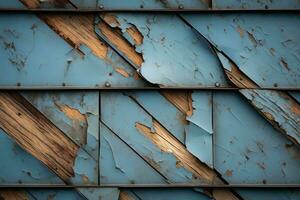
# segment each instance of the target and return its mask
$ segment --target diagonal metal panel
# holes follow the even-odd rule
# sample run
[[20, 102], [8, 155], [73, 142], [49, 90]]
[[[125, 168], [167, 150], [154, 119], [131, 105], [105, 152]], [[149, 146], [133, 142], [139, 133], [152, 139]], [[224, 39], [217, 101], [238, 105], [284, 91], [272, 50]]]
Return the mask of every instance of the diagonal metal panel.
[[298, 0], [283, 0], [285, 1], [279, 0], [273, 0], [257, 1], [237, 0], [213, 0], [212, 3], [213, 9], [263, 9], [267, 10], [268, 9], [295, 9], [300, 7], [300, 4]]

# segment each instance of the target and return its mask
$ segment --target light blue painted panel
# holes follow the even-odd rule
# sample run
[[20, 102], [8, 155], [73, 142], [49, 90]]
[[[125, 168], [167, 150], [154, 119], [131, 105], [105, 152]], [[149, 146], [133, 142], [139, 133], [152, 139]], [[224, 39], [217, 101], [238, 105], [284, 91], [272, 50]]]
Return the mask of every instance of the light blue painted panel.
[[230, 58], [239, 68], [243, 72], [252, 80], [261, 87], [284, 87], [282, 88], [294, 87], [298, 88], [300, 84], [300, 68], [298, 67], [300, 63], [300, 28], [300, 15], [296, 14], [289, 14], [275, 13], [268, 15], [257, 13], [228, 13], [226, 14], [183, 14], [184, 18], [198, 31], [216, 48]]
[[1, 128], [0, 131], [0, 182], [2, 184], [63, 184], [63, 182], [42, 163], [34, 157], [22, 149], [11, 139], [7, 135]]
[[215, 138], [215, 168], [229, 183], [236, 184], [244, 183], [259, 184], [299, 183], [300, 179], [300, 171], [298, 170], [300, 166], [300, 149], [279, 132], [259, 114], [240, 94], [231, 92], [219, 92], [214, 94], [214, 116]]
[[[46, 188], [48, 189], [27, 189], [27, 192], [32, 196], [32, 200], [83, 200], [87, 198], [85, 198], [79, 194], [76, 190], [72, 189], [65, 189], [67, 188], [61, 189], [50, 189]], [[88, 200], [93, 200], [91, 199], [90, 199]]]
[[257, 0], [259, 1], [251, 0], [213, 0], [213, 9], [298, 9], [300, 8], [300, 4], [298, 0]]
[[[135, 47], [137, 52], [142, 54], [144, 62], [139, 70], [141, 75], [148, 81], [154, 84], [167, 87], [213, 87], [217, 84], [219, 86], [228, 86], [223, 73], [222, 68], [217, 58], [207, 42], [196, 33], [176, 15], [172, 14], [167, 15], [163, 14], [150, 14], [114, 13], [116, 19], [120, 25], [111, 22], [110, 26], [120, 28], [124, 38], [130, 38], [126, 31], [127, 28], [133, 27], [137, 28], [143, 38], [142, 44]], [[100, 29], [96, 27], [96, 33], [113, 46], [110, 40], [103, 35]], [[115, 47], [117, 51], [126, 57], [124, 54]], [[128, 40], [129, 43], [133, 44], [131, 40]], [[139, 67], [132, 63], [137, 68]]]
[[[0, 14], [0, 57], [1, 61], [0, 74], [0, 87], [37, 87], [41, 88], [52, 87], [90, 87], [94, 88], [101, 87], [140, 87], [149, 85], [141, 79], [137, 80], [133, 78], [136, 71], [117, 54], [109, 48], [108, 49], [106, 61], [94, 55], [89, 48], [80, 45], [79, 49], [84, 55], [83, 57], [78, 51], [73, 48], [62, 38], [43, 22], [34, 15], [30, 14], [18, 14], [10, 15]], [[117, 68], [121, 68], [129, 74], [128, 79], [114, 70]]]
[[162, 174], [171, 183], [204, 183], [208, 180], [202, 180], [194, 175], [192, 173], [181, 166], [176, 165], [177, 161], [176, 157], [170, 152], [163, 151], [159, 148], [146, 136], [137, 129], [137, 124], [143, 125], [154, 131], [153, 120], [151, 116], [134, 101], [123, 93], [105, 92], [101, 92], [101, 119], [105, 125], [106, 125], [117, 135], [150, 164], [154, 168]]
[[141, 157], [129, 146], [116, 135], [107, 128], [104, 124], [100, 123], [100, 158], [99, 162], [100, 170], [100, 184], [140, 184], [155, 183], [159, 184], [166, 183], [165, 179]]

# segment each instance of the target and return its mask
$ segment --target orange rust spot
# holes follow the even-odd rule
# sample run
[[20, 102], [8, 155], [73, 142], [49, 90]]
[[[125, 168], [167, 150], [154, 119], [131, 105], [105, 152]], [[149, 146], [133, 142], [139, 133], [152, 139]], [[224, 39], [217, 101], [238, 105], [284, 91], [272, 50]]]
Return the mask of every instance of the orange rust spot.
[[300, 107], [299, 103], [292, 99], [290, 99], [290, 106], [291, 112], [292, 112], [297, 115], [300, 116]]
[[0, 192], [0, 199], [3, 200], [28, 200], [30, 199], [28, 195], [23, 191], [15, 189], [1, 189]]
[[239, 33], [241, 38], [245, 37], [244, 36], [244, 31], [239, 25], [236, 29]]
[[82, 179], [84, 183], [88, 183], [89, 182], [89, 178], [85, 175], [82, 175]]
[[233, 174], [233, 170], [226, 170], [225, 174], [227, 177], [231, 177]]
[[139, 53], [135, 51], [135, 47], [133, 46], [125, 39], [123, 37], [117, 30], [110, 27], [106, 24], [104, 22], [100, 22], [98, 25], [98, 27], [99, 29], [106, 38], [120, 51], [137, 67], [139, 67], [142, 65], [143, 61], [142, 55]]
[[126, 31], [133, 40], [136, 46], [138, 46], [142, 44], [143, 42], [143, 36], [140, 32], [135, 26], [132, 26], [128, 28], [127, 27]]
[[192, 101], [191, 92], [189, 91], [177, 92], [179, 91], [161, 91], [162, 95], [176, 107], [182, 112], [188, 116], [191, 116], [193, 113]]
[[115, 68], [115, 71], [123, 76], [127, 78], [130, 76], [128, 72], [121, 68]]
[[217, 180], [219, 181], [214, 171], [202, 163], [189, 152], [182, 143], [181, 143], [156, 121], [153, 119], [153, 127], [156, 132], [152, 132], [150, 128], [142, 124], [137, 122], [135, 126], [139, 132], [143, 134], [155, 144], [160, 150], [164, 152], [173, 154], [177, 158], [178, 162], [177, 161], [177, 166], [182, 165], [186, 169], [191, 172], [194, 176], [208, 183], [212, 183]]

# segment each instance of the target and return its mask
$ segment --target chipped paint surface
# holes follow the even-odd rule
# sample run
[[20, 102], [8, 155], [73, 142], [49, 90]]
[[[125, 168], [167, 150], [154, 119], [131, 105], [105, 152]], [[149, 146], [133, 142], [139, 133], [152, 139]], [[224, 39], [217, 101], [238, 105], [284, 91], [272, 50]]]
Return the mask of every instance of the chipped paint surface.
[[298, 0], [260, 0], [256, 1], [242, 0], [213, 0], [213, 9], [267, 9], [298, 9], [300, 8], [300, 4]]
[[299, 167], [300, 163], [299, 157], [300, 153], [299, 148], [291, 142], [263, 118], [257, 112], [253, 107], [244, 100], [240, 94], [229, 92], [219, 92], [214, 95], [214, 113], [215, 135], [215, 169], [221, 173], [224, 179], [231, 183], [258, 183], [265, 184], [288, 183], [299, 183], [300, 179]]
[[239, 68], [246, 75], [255, 83], [261, 87], [299, 87], [300, 83], [300, 70], [298, 66], [300, 62], [299, 47], [299, 38], [300, 32], [298, 28], [299, 24], [299, 15], [295, 14], [271, 14], [273, 15], [239, 13], [237, 14], [222, 14], [214, 15], [192, 14], [185, 14], [184, 18], [212, 44], [217, 49], [222, 52], [232, 60]]
[[[82, 17], [65, 15], [59, 16], [41, 16], [40, 20], [35, 15], [27, 14], [21, 14], [19, 15], [0, 15], [0, 29], [1, 51], [0, 57], [3, 62], [0, 68], [0, 85], [4, 87], [6, 86], [31, 87], [45, 87], [49, 86], [56, 87], [105, 87], [105, 83], [109, 82], [111, 87], [141, 87], [149, 85], [140, 79], [134, 78], [135, 72], [120, 56], [100, 42], [95, 35], [89, 34], [90, 29], [79, 31], [67, 31], [70, 30], [78, 30], [77, 24], [83, 26], [81, 23], [85, 24], [91, 23], [89, 27], [93, 25], [90, 17]], [[66, 37], [66, 39], [59, 36], [56, 32]], [[47, 80], [43, 77], [47, 73]], [[42, 20], [46, 20], [47, 26]], [[28, 30], [24, 32], [24, 27]], [[47, 42], [47, 48], [44, 47]], [[5, 74], [11, 74], [7, 77]]]
[[[113, 20], [108, 20], [106, 16], [102, 16], [96, 27], [96, 32], [132, 63], [136, 68], [140, 68], [141, 75], [149, 82], [163, 86], [209, 86], [214, 87], [216, 81], [222, 86], [227, 86], [225, 79], [220, 67], [219, 63], [209, 45], [206, 41], [198, 37], [189, 26], [184, 23], [177, 15], [149, 14], [126, 14], [116, 13]], [[137, 33], [142, 41], [137, 45], [134, 38], [127, 32], [128, 28], [133, 28], [139, 32]], [[105, 31], [104, 26], [110, 26], [111, 33], [109, 34]], [[117, 43], [116, 37], [125, 44], [121, 46], [121, 42]], [[182, 51], [182, 49], [189, 49], [189, 51]], [[138, 56], [140, 56], [139, 61], [136, 61]], [[172, 33], [176, 28], [176, 34]], [[173, 73], [175, 69], [179, 73]], [[110, 14], [110, 19], [112, 18], [112, 14]]]

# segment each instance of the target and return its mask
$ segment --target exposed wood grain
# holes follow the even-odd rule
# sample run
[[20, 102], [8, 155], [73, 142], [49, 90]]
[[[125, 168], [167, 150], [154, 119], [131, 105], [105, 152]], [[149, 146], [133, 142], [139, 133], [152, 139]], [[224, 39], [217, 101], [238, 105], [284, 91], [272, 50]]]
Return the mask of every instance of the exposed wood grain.
[[121, 190], [119, 196], [119, 200], [134, 200], [134, 198], [128, 194], [129, 193], [123, 190]]
[[7, 189], [1, 189], [0, 192], [0, 199], [3, 200], [29, 200], [29, 199], [28, 195], [24, 192], [19, 190]]
[[189, 91], [161, 91], [162, 95], [176, 107], [182, 112], [188, 116], [191, 116], [193, 113], [192, 101], [191, 92]]
[[106, 38], [108, 40], [121, 52], [136, 66], [134, 67], [139, 67], [141, 66], [143, 62], [143, 58], [141, 54], [137, 52], [136, 53], [135, 47], [128, 42], [117, 30], [119, 30], [117, 28], [113, 28], [106, 24], [105, 22], [101, 21], [97, 26], [101, 32]]
[[43, 163], [55, 173], [63, 180], [66, 182], [74, 175], [73, 167], [78, 149], [78, 146], [44, 116], [35, 108], [21, 96], [15, 92], [7, 93], [9, 92], [0, 92], [0, 127], [24, 149]]
[[[54, 14], [38, 14], [39, 17], [58, 34], [71, 44], [74, 48], [78, 48], [81, 45], [85, 45], [97, 56], [105, 60], [107, 54], [108, 48], [104, 43], [100, 41], [94, 31], [94, 15], [90, 14], [62, 14], [56, 13]], [[29, 8], [37, 8], [40, 4], [38, 0], [21, 0], [22, 3]]]

